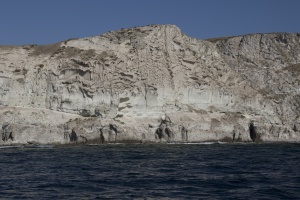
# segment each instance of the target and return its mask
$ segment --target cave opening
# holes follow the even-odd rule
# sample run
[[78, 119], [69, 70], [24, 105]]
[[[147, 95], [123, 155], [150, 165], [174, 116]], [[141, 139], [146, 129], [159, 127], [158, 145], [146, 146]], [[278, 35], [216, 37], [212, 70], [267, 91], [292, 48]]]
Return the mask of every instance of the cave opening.
[[70, 140], [71, 142], [75, 142], [79, 139], [78, 138], [76, 133], [73, 129], [70, 135]]

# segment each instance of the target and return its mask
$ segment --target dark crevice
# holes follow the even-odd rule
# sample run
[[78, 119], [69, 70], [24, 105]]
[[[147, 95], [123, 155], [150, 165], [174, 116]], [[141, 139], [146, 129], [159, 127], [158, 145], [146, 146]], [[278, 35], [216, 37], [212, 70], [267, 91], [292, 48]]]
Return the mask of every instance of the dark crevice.
[[180, 130], [181, 132], [182, 140], [183, 142], [187, 142], [188, 140], [188, 129], [183, 126], [182, 126]]
[[162, 120], [160, 126], [156, 129], [155, 134], [155, 138], [161, 140], [161, 139], [165, 139], [168, 142], [172, 142], [174, 138], [174, 132], [171, 127], [172, 122], [171, 121], [169, 117], [167, 116], [166, 115], [166, 119]]
[[163, 136], [162, 130], [163, 129], [159, 128], [155, 131], [155, 133], [159, 140], [160, 139], [161, 140]]
[[105, 142], [105, 139], [103, 135], [102, 129], [100, 129], [100, 142], [103, 143]]
[[253, 142], [258, 141], [256, 140], [257, 138], [257, 134], [256, 127], [255, 127], [253, 122], [250, 122], [249, 127], [249, 129], [250, 137]]
[[84, 62], [73, 59], [72, 60], [72, 61], [80, 66], [87, 67], [89, 67], [89, 64], [85, 63]]
[[298, 130], [296, 125], [294, 125], [292, 130], [295, 132], [299, 131]]
[[12, 132], [10, 132], [8, 136], [8, 139], [11, 139], [13, 141], [14, 140]]
[[118, 133], [116, 125], [112, 124], [109, 125], [110, 130], [112, 130], [117, 134]]
[[12, 128], [8, 125], [10, 124], [5, 124], [3, 125], [2, 126], [2, 131], [3, 129], [2, 136], [2, 141], [8, 141], [10, 139], [12, 141], [14, 140]]
[[73, 129], [70, 135], [70, 140], [71, 142], [75, 142], [79, 139], [78, 138], [76, 133]]
[[232, 140], [233, 143], [235, 140], [236, 133], [235, 130], [233, 130], [232, 135], [233, 135]]

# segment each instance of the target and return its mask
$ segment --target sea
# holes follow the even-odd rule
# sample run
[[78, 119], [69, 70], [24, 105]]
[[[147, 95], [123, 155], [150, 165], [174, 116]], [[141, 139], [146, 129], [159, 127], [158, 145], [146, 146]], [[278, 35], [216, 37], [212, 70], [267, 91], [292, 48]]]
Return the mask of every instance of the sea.
[[50, 146], [45, 145], [27, 146], [0, 146], [0, 199], [126, 199], [255, 199], [300, 199], [300, 144], [290, 143], [221, 143], [203, 142], [205, 143], [167, 144], [116, 144], [94, 145]]

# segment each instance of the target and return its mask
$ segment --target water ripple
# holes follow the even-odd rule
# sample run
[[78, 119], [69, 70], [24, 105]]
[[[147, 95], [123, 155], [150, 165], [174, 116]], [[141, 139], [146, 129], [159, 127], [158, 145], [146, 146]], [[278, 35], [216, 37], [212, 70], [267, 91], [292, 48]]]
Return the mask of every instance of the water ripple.
[[298, 199], [300, 195], [300, 144], [221, 144], [215, 143], [208, 145], [194, 144], [188, 145], [183, 144], [159, 145], [132, 144], [128, 145], [99, 145], [64, 147], [46, 146], [36, 146], [0, 147], [0, 193], [2, 199], [103, 199], [107, 198], [114, 199], [201, 199]]

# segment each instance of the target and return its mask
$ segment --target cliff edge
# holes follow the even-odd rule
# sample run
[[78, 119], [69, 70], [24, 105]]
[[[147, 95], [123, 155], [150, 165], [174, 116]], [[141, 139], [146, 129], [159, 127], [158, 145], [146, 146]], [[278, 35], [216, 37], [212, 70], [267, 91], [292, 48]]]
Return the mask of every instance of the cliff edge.
[[300, 77], [300, 34], [290, 33], [255, 34], [235, 37], [200, 40], [189, 37], [182, 33], [179, 28], [173, 25], [152, 25], [108, 32], [98, 36], [79, 39], [73, 39], [50, 45], [0, 46], [0, 125], [1, 145], [42, 143], [40, 144], [51, 144], [125, 142], [188, 142], [211, 141], [284, 141], [295, 142], [300, 141]]

